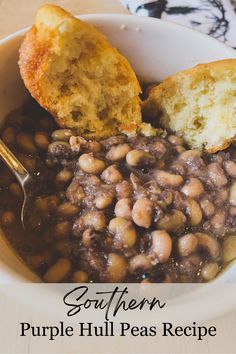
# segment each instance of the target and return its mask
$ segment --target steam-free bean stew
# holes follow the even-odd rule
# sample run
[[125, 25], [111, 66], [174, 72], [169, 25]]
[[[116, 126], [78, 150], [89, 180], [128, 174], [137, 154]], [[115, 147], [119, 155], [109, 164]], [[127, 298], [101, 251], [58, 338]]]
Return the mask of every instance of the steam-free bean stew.
[[58, 128], [51, 117], [34, 102], [30, 102], [20, 110], [9, 114], [1, 131], [1, 137], [33, 175], [41, 189], [41, 194], [34, 197], [29, 217], [29, 230], [24, 231], [20, 221], [20, 213], [23, 197], [21, 188], [4, 164], [0, 162], [0, 214], [1, 226], [9, 240], [29, 266], [46, 282], [143, 282], [147, 283], [172, 282], [199, 282], [212, 280], [230, 262], [236, 257], [236, 148], [232, 147], [224, 151], [212, 155], [204, 154], [196, 150], [188, 150], [182, 139], [172, 134], [150, 138], [139, 136], [134, 137], [116, 136], [100, 141], [87, 141], [70, 130]]

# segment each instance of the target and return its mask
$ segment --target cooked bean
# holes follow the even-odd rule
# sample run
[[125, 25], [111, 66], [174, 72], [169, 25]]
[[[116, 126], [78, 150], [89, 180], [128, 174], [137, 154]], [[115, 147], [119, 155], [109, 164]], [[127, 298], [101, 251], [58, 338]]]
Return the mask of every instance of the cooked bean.
[[159, 159], [158, 161], [157, 159], [156, 166], [158, 169], [164, 169], [165, 167], [165, 162], [163, 160]]
[[121, 217], [127, 219], [131, 219], [132, 207], [133, 204], [132, 199], [128, 198], [122, 198], [116, 203], [115, 208], [115, 213], [116, 217]]
[[179, 210], [183, 210], [183, 212], [186, 208], [186, 200], [187, 200], [186, 196], [182, 194], [182, 193], [178, 191], [174, 191], [173, 194], [173, 204], [175, 208]]
[[150, 270], [152, 268], [152, 264], [150, 259], [147, 255], [143, 254], [139, 254], [130, 259], [129, 264], [129, 272], [131, 273], [135, 273], [141, 271], [145, 272], [146, 271]]
[[43, 280], [48, 283], [55, 283], [63, 281], [69, 274], [72, 266], [70, 260], [65, 258], [59, 258], [56, 263], [49, 268], [43, 276]]
[[186, 195], [192, 198], [196, 198], [200, 197], [203, 192], [204, 192], [204, 188], [202, 182], [197, 178], [190, 178], [182, 188], [181, 191]]
[[94, 157], [92, 153], [86, 153], [82, 155], [81, 155], [79, 159], [79, 166], [84, 172], [89, 173], [96, 174], [100, 173], [105, 169], [105, 165], [104, 161], [101, 160], [95, 157]]
[[10, 145], [14, 144], [16, 139], [16, 133], [14, 128], [13, 127], [9, 127], [5, 129], [2, 134], [2, 140], [3, 140], [5, 144]]
[[85, 150], [89, 152], [97, 153], [101, 151], [102, 150], [102, 146], [99, 142], [95, 141], [88, 141], [85, 147], [84, 146], [84, 150]]
[[[143, 185], [144, 188], [147, 189], [148, 193], [149, 193], [159, 196], [163, 193], [162, 192], [158, 185], [156, 181], [151, 179], [151, 180], [148, 181], [144, 184]], [[170, 192], [166, 190], [167, 191], [163, 191], [165, 192], [172, 193]]]
[[222, 204], [223, 203], [228, 200], [229, 195], [229, 191], [228, 188], [224, 187], [220, 189], [219, 188], [216, 192], [215, 199], [215, 204], [221, 206]]
[[174, 135], [169, 135], [168, 138], [168, 140], [171, 144], [176, 145], [183, 145], [184, 143], [183, 139], [181, 137]]
[[173, 194], [169, 191], [163, 191], [162, 194], [163, 200], [166, 204], [167, 206], [171, 204], [173, 201]]
[[85, 152], [91, 152], [96, 153], [101, 151], [102, 149], [102, 144], [96, 141], [88, 141], [82, 137], [78, 136], [71, 136], [69, 140], [69, 142], [71, 146], [72, 151], [74, 151], [78, 153], [82, 151]]
[[136, 225], [141, 226], [139, 227], [149, 228], [151, 225], [152, 221], [153, 207], [153, 203], [150, 199], [144, 198], [140, 199], [138, 199], [135, 203], [132, 210], [132, 218]]
[[1, 221], [4, 226], [7, 226], [13, 224], [15, 221], [15, 214], [11, 211], [6, 211], [2, 214]]
[[226, 236], [228, 237], [224, 239], [223, 244], [223, 261], [227, 263], [235, 259], [236, 257], [236, 236], [234, 235], [229, 235], [231, 236]]
[[201, 209], [199, 205], [194, 199], [190, 198], [188, 198], [186, 202], [186, 212], [190, 219], [190, 223], [192, 226], [196, 226], [197, 225], [201, 222], [202, 218], [202, 213]]
[[163, 211], [166, 210], [167, 206], [166, 202], [163, 200], [161, 199], [156, 201], [156, 206], [159, 206]]
[[219, 268], [218, 264], [216, 263], [208, 263], [204, 265], [201, 271], [201, 276], [202, 276], [204, 280], [209, 281], [215, 278], [218, 272]]
[[125, 278], [127, 271], [127, 264], [123, 256], [113, 253], [108, 254], [107, 267], [108, 282], [112, 283], [115, 282], [122, 282]]
[[104, 213], [101, 211], [90, 211], [83, 216], [84, 220], [84, 225], [87, 227], [92, 227], [94, 230], [99, 231], [103, 231], [106, 225], [106, 222]]
[[175, 160], [170, 166], [172, 172], [173, 172], [177, 175], [179, 175], [184, 176], [186, 173], [186, 168], [182, 162], [178, 162], [178, 160]]
[[63, 156], [64, 159], [69, 159], [73, 157], [73, 153], [71, 149], [69, 144], [67, 142], [59, 141], [55, 141], [49, 145], [48, 150], [49, 154], [54, 158], [60, 158]]
[[214, 229], [214, 232], [222, 234], [220, 233], [224, 232], [225, 225], [225, 221], [226, 217], [225, 212], [224, 210], [218, 210], [214, 215], [211, 220], [211, 224]]
[[206, 217], [209, 217], [213, 215], [215, 210], [215, 208], [214, 204], [207, 199], [202, 199], [201, 201], [200, 199], [200, 204], [201, 208], [203, 211]]
[[102, 193], [104, 194], [99, 194], [95, 199], [95, 204], [98, 209], [104, 209], [108, 207], [112, 204], [113, 200], [113, 195], [108, 193]]
[[36, 198], [35, 202], [35, 206], [38, 210], [39, 211], [43, 213], [48, 213], [53, 211], [56, 209], [60, 202], [58, 197], [54, 195], [50, 196], [41, 196]]
[[179, 210], [175, 209], [173, 209], [168, 213], [164, 214], [157, 222], [157, 228], [163, 230], [176, 232], [184, 226], [186, 222], [186, 218], [184, 214]]
[[90, 227], [90, 228], [85, 229], [82, 235], [82, 242], [85, 247], [89, 248], [93, 246], [94, 240], [95, 242], [100, 239], [101, 239], [101, 237], [95, 230]]
[[85, 182], [85, 186], [89, 187], [93, 186], [91, 187], [100, 187], [100, 186], [102, 182], [98, 176], [94, 175], [89, 175], [88, 177], [87, 175]]
[[52, 255], [50, 251], [46, 250], [41, 253], [33, 255], [29, 255], [26, 257], [26, 261], [30, 266], [33, 270], [35, 270], [41, 267], [42, 265], [50, 262], [52, 258]]
[[234, 182], [233, 182], [230, 188], [229, 200], [231, 205], [236, 206], [236, 181]]
[[136, 242], [137, 237], [136, 232], [136, 231], [132, 222], [121, 217], [116, 217], [111, 220], [109, 224], [109, 231], [114, 234], [115, 234], [115, 242], [117, 247], [125, 247], [123, 248], [133, 247]]
[[219, 163], [215, 162], [208, 165], [208, 173], [211, 180], [216, 187], [221, 187], [226, 185], [228, 181], [224, 173], [224, 172]]
[[73, 229], [73, 235], [79, 237], [80, 237], [82, 232], [86, 227], [84, 221], [84, 217], [82, 216], [78, 218], [77, 218], [74, 223], [73, 226], [72, 231]]
[[230, 207], [229, 210], [230, 215], [235, 216], [236, 216], [236, 207]]
[[55, 141], [64, 141], [68, 142], [73, 134], [71, 130], [69, 129], [57, 129], [59, 130], [55, 130], [52, 134], [52, 139]]
[[23, 197], [23, 191], [19, 184], [17, 183], [11, 183], [9, 186], [9, 190], [15, 197], [19, 198]]
[[[163, 158], [167, 151], [167, 149], [163, 142], [162, 142], [158, 140], [154, 141], [150, 148], [150, 150], [154, 155], [160, 159]], [[162, 161], [162, 166], [164, 167], [165, 164], [163, 160], [159, 160], [158, 163], [161, 161]]]
[[188, 234], [186, 234], [178, 238], [177, 245], [178, 251], [180, 256], [183, 257], [189, 256], [191, 254], [196, 250], [198, 244], [198, 240], [196, 236], [194, 234], [190, 233]]
[[123, 135], [116, 135], [118, 136], [113, 136], [109, 138], [102, 140], [101, 139], [101, 144], [107, 148], [108, 150], [112, 145], [116, 145], [121, 144], [125, 141], [125, 136]]
[[16, 139], [19, 146], [23, 151], [29, 154], [35, 154], [37, 151], [37, 149], [34, 142], [33, 136], [27, 133], [20, 132], [17, 136], [17, 138]]
[[59, 216], [66, 217], [72, 217], [78, 214], [79, 210], [78, 206], [76, 206], [68, 202], [63, 202], [65, 203], [60, 204], [57, 209], [57, 213]]
[[59, 170], [58, 174], [57, 174], [55, 179], [56, 183], [61, 184], [66, 184], [70, 182], [73, 177], [73, 175], [71, 171], [66, 169], [64, 169], [60, 171]]
[[187, 150], [183, 147], [185, 146], [179, 145], [177, 145], [176, 148], [177, 153], [179, 153], [179, 154], [184, 152]]
[[127, 144], [118, 144], [120, 145], [112, 146], [106, 155], [106, 157], [108, 160], [115, 161], [121, 160], [125, 158], [127, 154], [131, 149], [131, 147]]
[[84, 152], [84, 147], [86, 146], [87, 142], [87, 140], [82, 137], [78, 136], [71, 136], [69, 140], [69, 141], [72, 151], [74, 151], [78, 153], [82, 151], [83, 150]]
[[192, 254], [192, 255], [182, 258], [180, 262], [179, 263], [179, 268], [180, 272], [187, 276], [187, 279], [182, 279], [183, 282], [189, 282], [189, 278], [192, 282], [193, 281], [195, 280], [193, 279], [197, 274], [199, 270], [199, 267], [202, 261], [201, 257], [200, 256], [196, 254]]
[[160, 170], [156, 170], [154, 173], [154, 175], [157, 181], [161, 187], [172, 187], [174, 188], [180, 186], [183, 182], [183, 177], [179, 175], [172, 174], [168, 172]]
[[80, 181], [75, 177], [72, 181], [68, 188], [67, 187], [66, 194], [67, 198], [69, 199], [72, 204], [80, 205], [81, 201], [85, 198], [85, 193], [83, 188], [80, 184]]
[[123, 180], [116, 185], [116, 189], [117, 195], [119, 199], [126, 198], [130, 198], [132, 195], [132, 190], [131, 186], [129, 182], [125, 180]]
[[231, 177], [235, 178], [236, 176], [236, 163], [232, 161], [228, 160], [229, 161], [225, 161], [224, 164], [224, 168], [228, 175]]
[[74, 272], [72, 277], [72, 281], [75, 283], [87, 283], [89, 278], [87, 273], [85, 271], [79, 270], [75, 272]]
[[130, 180], [133, 190], [133, 191], [138, 192], [141, 186], [141, 189], [143, 189], [142, 183], [141, 179], [132, 172], [131, 174], [130, 172]]
[[129, 151], [127, 155], [126, 156], [126, 161], [129, 165], [133, 167], [146, 166], [150, 166], [154, 164], [155, 164], [156, 160], [155, 157], [148, 152], [143, 151], [134, 149], [134, 150]]
[[82, 253], [83, 260], [84, 260], [88, 263], [89, 267], [88, 269], [90, 272], [90, 267], [93, 271], [94, 270], [99, 273], [99, 278], [102, 280], [104, 278], [104, 274], [105, 260], [102, 256], [101, 254], [94, 252], [94, 250], [87, 249], [84, 253]]
[[65, 238], [70, 236], [71, 232], [71, 227], [72, 229], [70, 222], [66, 221], [64, 221], [55, 225], [54, 230], [54, 237], [59, 239], [61, 238]]
[[220, 250], [219, 243], [216, 238], [213, 237], [205, 233], [200, 233], [200, 232], [195, 234], [198, 240], [198, 245], [206, 249], [211, 257], [214, 259], [215, 259], [219, 256]]
[[153, 256], [157, 258], [157, 264], [158, 262], [162, 263], [166, 262], [169, 258], [172, 250], [172, 240], [169, 234], [165, 231], [153, 231], [151, 235], [152, 241], [151, 252]]
[[59, 240], [53, 244], [53, 251], [56, 252], [57, 256], [60, 255], [61, 257], [70, 258], [73, 253], [74, 244], [73, 243], [70, 238], [65, 238], [60, 240]]
[[122, 175], [118, 169], [116, 165], [112, 165], [108, 167], [103, 171], [101, 177], [105, 182], [109, 184], [116, 183], [120, 182], [123, 178]]
[[187, 150], [185, 151], [184, 151], [180, 154], [179, 159], [184, 162], [188, 164], [192, 162], [196, 158], [201, 157], [201, 151], [197, 150]]
[[49, 145], [49, 141], [48, 137], [46, 133], [41, 131], [39, 131], [35, 133], [34, 140], [37, 147], [41, 150], [47, 150], [47, 149]]

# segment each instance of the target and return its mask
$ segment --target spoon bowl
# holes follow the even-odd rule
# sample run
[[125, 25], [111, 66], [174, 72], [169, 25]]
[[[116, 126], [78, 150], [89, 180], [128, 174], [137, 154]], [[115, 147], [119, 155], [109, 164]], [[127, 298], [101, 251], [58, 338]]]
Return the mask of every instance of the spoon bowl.
[[9, 149], [2, 140], [1, 138], [0, 141], [0, 157], [10, 169], [17, 179], [22, 189], [23, 193], [23, 202], [20, 215], [21, 215], [21, 220], [23, 228], [26, 229], [27, 225], [26, 221], [25, 221], [28, 208], [28, 205], [30, 205], [30, 201], [32, 198], [32, 193], [34, 181], [32, 177], [29, 173], [21, 163], [16, 157]]

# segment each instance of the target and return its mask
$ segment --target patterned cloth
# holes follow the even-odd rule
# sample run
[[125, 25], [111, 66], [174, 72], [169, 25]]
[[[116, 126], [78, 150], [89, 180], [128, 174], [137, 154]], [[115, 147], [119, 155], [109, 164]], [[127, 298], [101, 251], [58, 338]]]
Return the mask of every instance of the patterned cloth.
[[148, 0], [121, 0], [122, 4], [125, 5], [130, 12], [137, 15], [154, 17], [178, 23], [196, 29], [224, 42], [232, 47], [236, 48], [236, 0], [158, 0], [154, 1]]

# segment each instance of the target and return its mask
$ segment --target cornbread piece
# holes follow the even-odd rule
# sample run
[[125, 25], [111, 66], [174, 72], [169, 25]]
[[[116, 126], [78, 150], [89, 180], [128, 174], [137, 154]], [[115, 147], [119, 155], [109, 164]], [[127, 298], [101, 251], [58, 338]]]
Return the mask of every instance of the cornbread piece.
[[193, 68], [178, 73], [166, 79], [162, 83], [151, 90], [148, 97], [143, 104], [143, 109], [144, 115], [151, 119], [159, 122], [162, 127], [172, 130], [184, 138], [191, 148], [206, 149], [210, 154], [226, 148], [235, 140], [236, 136], [236, 59], [229, 59], [197, 65]]
[[114, 48], [109, 43], [102, 33], [89, 24], [75, 18], [58, 6], [50, 5], [44, 5], [37, 12], [35, 24], [27, 33], [21, 46], [19, 63], [21, 75], [27, 88], [40, 105], [52, 113], [58, 123], [62, 127], [73, 128], [81, 135], [98, 138], [107, 137], [122, 132], [129, 134], [134, 134], [141, 120], [140, 103], [139, 94], [141, 89], [135, 74], [127, 60]]

